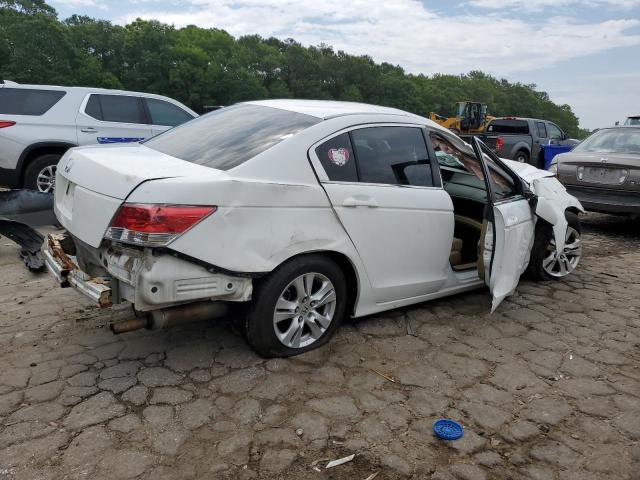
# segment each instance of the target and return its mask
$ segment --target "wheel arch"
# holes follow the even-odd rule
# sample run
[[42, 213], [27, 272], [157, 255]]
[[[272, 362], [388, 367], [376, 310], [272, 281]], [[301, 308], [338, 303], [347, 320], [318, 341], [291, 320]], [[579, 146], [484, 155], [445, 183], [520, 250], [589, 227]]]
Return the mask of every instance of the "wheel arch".
[[531, 148], [524, 142], [518, 142], [512, 147], [511, 152], [511, 157], [509, 158], [515, 159], [516, 156], [519, 151], [523, 151], [527, 153], [530, 159], [531, 157]]
[[67, 142], [62, 142], [52, 141], [50, 142], [38, 142], [27, 147], [21, 154], [16, 168], [19, 173], [20, 185], [24, 186], [24, 175], [27, 168], [32, 161], [41, 156], [47, 154], [58, 154], [62, 155], [69, 149], [77, 145]]
[[324, 256], [334, 261], [344, 273], [347, 286], [347, 302], [346, 311], [350, 315], [354, 315], [360, 292], [360, 282], [357, 270], [351, 259], [344, 253], [333, 250], [316, 250], [299, 253], [290, 257], [283, 261], [272, 270], [273, 272], [280, 268], [284, 264], [296, 259], [302, 258], [306, 256], [317, 255]]

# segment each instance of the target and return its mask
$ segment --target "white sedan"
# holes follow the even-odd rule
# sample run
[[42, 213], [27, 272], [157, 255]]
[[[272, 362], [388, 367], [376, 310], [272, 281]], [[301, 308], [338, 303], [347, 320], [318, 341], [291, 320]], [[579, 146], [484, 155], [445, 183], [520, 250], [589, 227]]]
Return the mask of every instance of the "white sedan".
[[525, 269], [536, 279], [560, 278], [574, 271], [581, 257], [579, 214], [583, 208], [550, 173], [498, 158], [475, 138], [472, 147], [426, 118], [390, 108], [355, 103], [297, 100], [270, 100], [244, 103], [218, 110], [136, 145], [83, 147], [71, 149], [60, 161], [56, 181], [55, 214], [69, 234], [49, 237], [45, 254], [50, 269], [62, 286], [73, 286], [103, 306], [129, 301], [144, 316], [112, 327], [116, 332], [165, 326], [184, 321], [221, 315], [230, 302], [247, 302], [246, 336], [254, 349], [264, 356], [292, 356], [327, 343], [345, 317], [358, 317], [487, 286], [493, 297], [493, 309], [513, 291]]

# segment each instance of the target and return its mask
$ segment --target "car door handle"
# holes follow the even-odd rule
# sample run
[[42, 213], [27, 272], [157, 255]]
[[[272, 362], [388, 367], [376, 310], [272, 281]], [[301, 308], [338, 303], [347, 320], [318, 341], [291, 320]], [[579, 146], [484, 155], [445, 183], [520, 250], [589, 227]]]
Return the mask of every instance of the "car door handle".
[[98, 130], [96, 128], [92, 127], [87, 127], [83, 128], [80, 128], [81, 132], [88, 133], [96, 133]]
[[377, 201], [371, 197], [363, 198], [349, 197], [344, 200], [342, 205], [345, 207], [353, 207], [364, 206], [373, 208], [374, 207], [378, 207]]

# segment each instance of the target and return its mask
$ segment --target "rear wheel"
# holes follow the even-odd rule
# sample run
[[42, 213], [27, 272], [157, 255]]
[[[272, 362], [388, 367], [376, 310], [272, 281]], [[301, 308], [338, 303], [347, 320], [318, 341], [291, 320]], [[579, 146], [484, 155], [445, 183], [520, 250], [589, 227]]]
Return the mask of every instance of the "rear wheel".
[[524, 163], [529, 163], [529, 153], [523, 150], [519, 150], [516, 154], [514, 159], [519, 162]]
[[347, 296], [346, 280], [339, 266], [329, 259], [319, 255], [311, 255], [294, 259], [279, 268], [256, 287], [255, 293], [246, 322], [246, 334], [248, 342], [260, 354], [266, 357], [286, 357], [299, 354], [319, 347], [324, 344], [332, 337], [339, 325], [345, 312]]
[[25, 171], [24, 180], [24, 188], [35, 190], [42, 192], [53, 192], [55, 187], [55, 175], [58, 163], [61, 157], [59, 154], [46, 154], [36, 158], [30, 162]]
[[565, 245], [562, 251], [558, 253], [552, 227], [549, 223], [539, 220], [536, 229], [535, 239], [528, 268], [528, 274], [532, 279], [541, 281], [564, 278], [573, 272], [579, 263], [582, 254], [581, 233], [581, 227], [577, 214], [570, 212], [565, 213], [568, 224], [565, 236]]

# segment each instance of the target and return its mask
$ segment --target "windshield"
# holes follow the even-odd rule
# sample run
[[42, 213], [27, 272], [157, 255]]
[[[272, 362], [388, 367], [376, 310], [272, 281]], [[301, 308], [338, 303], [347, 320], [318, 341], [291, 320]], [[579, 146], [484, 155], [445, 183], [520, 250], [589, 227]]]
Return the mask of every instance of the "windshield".
[[640, 125], [640, 116], [636, 117], [628, 117], [625, 122], [624, 125]]
[[574, 152], [595, 153], [623, 153], [640, 154], [640, 129], [632, 128], [620, 128], [616, 129], [609, 129], [599, 130], [574, 148]]
[[227, 170], [239, 165], [308, 127], [320, 122], [319, 118], [282, 109], [250, 104], [240, 104], [220, 109], [200, 117], [143, 142], [147, 147], [186, 161], [222, 170]]

